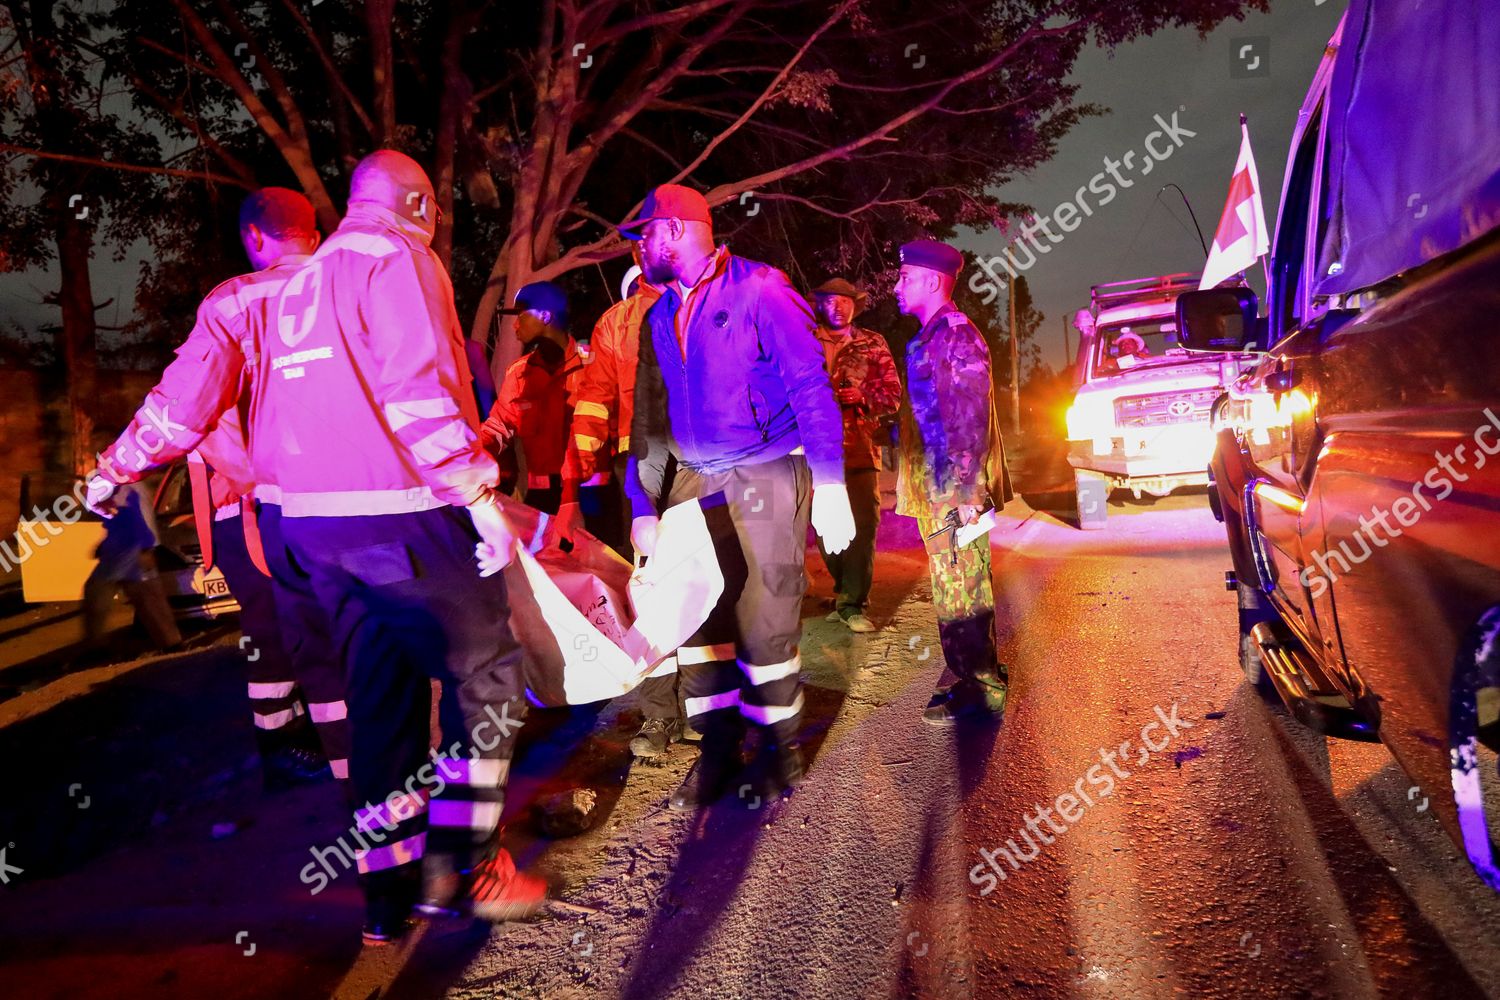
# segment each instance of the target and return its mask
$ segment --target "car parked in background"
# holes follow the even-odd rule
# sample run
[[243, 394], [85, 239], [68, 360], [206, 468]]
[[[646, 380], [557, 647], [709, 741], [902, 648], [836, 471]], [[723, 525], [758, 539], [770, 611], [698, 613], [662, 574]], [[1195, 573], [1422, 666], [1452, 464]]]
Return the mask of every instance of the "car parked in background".
[[[153, 554], [159, 577], [176, 618], [214, 618], [240, 610], [219, 568], [204, 570], [201, 548], [195, 531], [191, 495], [185, 463], [174, 464], [161, 476], [148, 481], [159, 540]], [[37, 524], [32, 536], [46, 539], [46, 544], [35, 546], [20, 564], [23, 599], [28, 603], [81, 601], [84, 584], [97, 563], [93, 554], [104, 533], [103, 521], [85, 510], [74, 522], [55, 521], [45, 528]], [[31, 474], [23, 477], [21, 510], [52, 509], [54, 500], [72, 492], [73, 483], [54, 476]], [[24, 529], [31, 519], [22, 518], [17, 529]]]
[[1207, 485], [1207, 468], [1214, 442], [1210, 421], [1210, 406], [1253, 356], [1248, 354], [1191, 354], [1178, 342], [1175, 306], [1179, 294], [1199, 287], [1196, 274], [1173, 274], [1093, 286], [1091, 297], [1092, 326], [1082, 329], [1075, 371], [1075, 395], [1067, 413], [1068, 461], [1074, 469], [1080, 528], [1103, 528], [1109, 491], [1128, 488], [1138, 500], [1145, 494], [1164, 497], [1179, 487]]

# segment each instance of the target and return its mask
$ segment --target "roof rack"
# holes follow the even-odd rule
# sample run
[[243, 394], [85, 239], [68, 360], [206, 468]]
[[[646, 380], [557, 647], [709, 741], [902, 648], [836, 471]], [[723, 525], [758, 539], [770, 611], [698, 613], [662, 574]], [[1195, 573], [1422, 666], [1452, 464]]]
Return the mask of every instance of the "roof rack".
[[1178, 273], [1168, 275], [1126, 280], [1096, 285], [1091, 288], [1091, 302], [1096, 312], [1103, 307], [1116, 305], [1131, 301], [1173, 297], [1185, 291], [1197, 290], [1201, 276], [1190, 273]]

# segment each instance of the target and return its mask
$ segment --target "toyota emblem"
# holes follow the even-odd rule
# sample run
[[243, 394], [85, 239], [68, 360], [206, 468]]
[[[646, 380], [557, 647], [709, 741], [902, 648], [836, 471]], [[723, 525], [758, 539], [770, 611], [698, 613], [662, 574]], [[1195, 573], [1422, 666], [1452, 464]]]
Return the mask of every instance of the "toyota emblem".
[[1168, 407], [1168, 411], [1172, 416], [1181, 417], [1189, 415], [1193, 409], [1191, 402], [1185, 399], [1178, 399], [1171, 402]]

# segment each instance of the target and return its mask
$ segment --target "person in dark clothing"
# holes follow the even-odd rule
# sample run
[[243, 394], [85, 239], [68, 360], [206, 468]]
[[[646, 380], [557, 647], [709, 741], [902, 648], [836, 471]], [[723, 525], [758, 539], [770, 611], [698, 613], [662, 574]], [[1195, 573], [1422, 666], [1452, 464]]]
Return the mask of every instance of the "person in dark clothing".
[[843, 415], [845, 476], [856, 527], [855, 538], [845, 552], [834, 554], [819, 546], [835, 586], [836, 606], [826, 620], [841, 622], [854, 632], [874, 632], [875, 626], [864, 613], [872, 586], [876, 537], [880, 515], [879, 471], [880, 455], [876, 439], [884, 420], [896, 414], [901, 400], [901, 382], [888, 346], [881, 335], [853, 324], [864, 295], [845, 279], [835, 278], [814, 289], [814, 301], [820, 322], [817, 335], [824, 346], [829, 375]]
[[114, 516], [105, 521], [105, 536], [94, 553], [98, 562], [84, 585], [84, 619], [86, 640], [91, 652], [97, 653], [102, 647], [108, 613], [117, 592], [123, 588], [141, 624], [157, 649], [166, 650], [181, 644], [182, 637], [155, 570], [153, 551], [158, 541], [149, 501], [142, 486], [134, 484], [123, 488], [116, 495]]
[[985, 533], [959, 546], [957, 529], [977, 522], [988, 504], [1000, 508], [1012, 496], [994, 402], [988, 348], [978, 329], [951, 299], [962, 261], [961, 252], [937, 241], [923, 240], [904, 245], [895, 292], [899, 309], [923, 324], [906, 348], [907, 395], [902, 408], [897, 512], [915, 517], [927, 549], [940, 641], [948, 670], [958, 679], [950, 685], [940, 683], [922, 717], [931, 725], [950, 725], [960, 716], [1002, 715], [1007, 691], [1007, 673], [997, 661], [989, 536]]

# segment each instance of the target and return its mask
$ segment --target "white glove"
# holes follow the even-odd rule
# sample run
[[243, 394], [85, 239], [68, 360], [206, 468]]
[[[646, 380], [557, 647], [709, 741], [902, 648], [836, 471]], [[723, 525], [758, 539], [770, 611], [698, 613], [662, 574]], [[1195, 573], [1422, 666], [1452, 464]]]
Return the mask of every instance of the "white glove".
[[93, 513], [105, 519], [110, 519], [114, 517], [118, 509], [113, 499], [120, 487], [96, 470], [87, 477], [86, 486], [85, 507]]
[[653, 555], [656, 546], [659, 528], [659, 517], [647, 515], [634, 518], [632, 521], [630, 537], [637, 556], [637, 562], [641, 559], [648, 559]]
[[467, 508], [481, 540], [476, 546], [475, 555], [479, 565], [481, 577], [488, 577], [504, 569], [512, 561], [515, 538], [493, 494], [488, 494]]
[[811, 516], [812, 523], [827, 553], [834, 554], [844, 551], [853, 540], [855, 533], [854, 519], [846, 488], [843, 484], [827, 484], [814, 488]]

